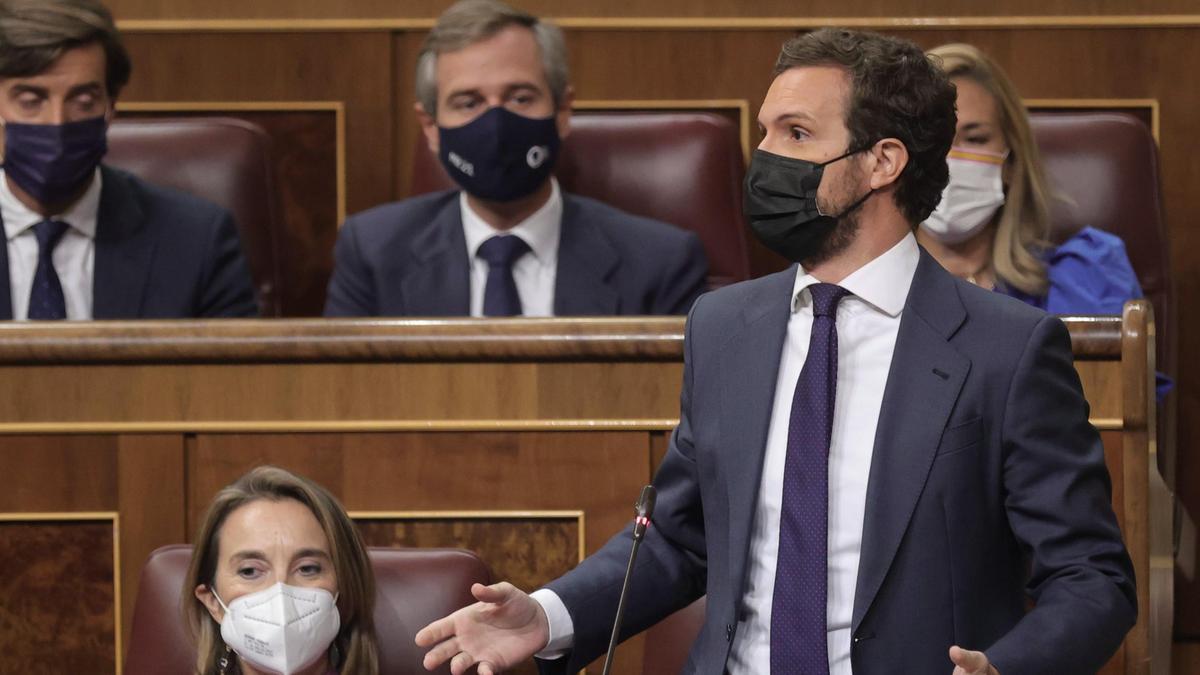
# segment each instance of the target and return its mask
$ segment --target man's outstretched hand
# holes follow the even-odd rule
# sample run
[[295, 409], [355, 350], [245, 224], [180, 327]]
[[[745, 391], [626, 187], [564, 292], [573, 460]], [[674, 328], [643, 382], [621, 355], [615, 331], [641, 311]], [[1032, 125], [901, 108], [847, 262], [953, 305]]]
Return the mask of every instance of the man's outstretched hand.
[[423, 628], [416, 636], [416, 645], [430, 649], [423, 662], [425, 669], [432, 670], [449, 661], [453, 675], [461, 675], [477, 663], [479, 675], [496, 675], [530, 658], [545, 647], [549, 640], [549, 623], [541, 605], [526, 593], [506, 582], [491, 585], [473, 584], [471, 591], [477, 602]]

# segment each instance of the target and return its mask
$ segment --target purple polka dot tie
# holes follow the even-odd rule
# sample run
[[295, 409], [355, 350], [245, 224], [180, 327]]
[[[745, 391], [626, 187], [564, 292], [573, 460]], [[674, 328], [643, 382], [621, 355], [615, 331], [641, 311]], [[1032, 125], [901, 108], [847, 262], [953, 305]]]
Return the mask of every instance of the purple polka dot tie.
[[69, 227], [67, 223], [60, 221], [46, 220], [36, 224], [33, 229], [39, 245], [38, 262], [32, 284], [27, 315], [29, 320], [61, 320], [66, 318], [65, 298], [60, 280], [53, 264], [52, 252]]
[[522, 306], [512, 273], [512, 266], [516, 260], [531, 250], [527, 243], [516, 235], [496, 235], [481, 243], [475, 254], [488, 263], [488, 275], [484, 291], [482, 311], [484, 316], [517, 316], [522, 314]]
[[827, 626], [828, 464], [836, 390], [838, 343], [835, 321], [837, 305], [849, 292], [839, 286], [821, 283], [809, 286], [812, 299], [813, 323], [808, 353], [795, 389], [788, 432], [779, 538], [779, 548], [772, 608], [770, 657], [772, 674], [828, 675]]

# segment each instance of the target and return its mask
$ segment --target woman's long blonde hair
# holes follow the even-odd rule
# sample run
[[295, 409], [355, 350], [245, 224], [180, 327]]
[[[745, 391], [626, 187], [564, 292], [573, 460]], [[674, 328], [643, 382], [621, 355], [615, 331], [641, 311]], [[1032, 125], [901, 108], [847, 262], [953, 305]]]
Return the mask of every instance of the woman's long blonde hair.
[[217, 567], [220, 531], [229, 514], [244, 505], [262, 499], [274, 501], [293, 499], [307, 507], [317, 520], [327, 539], [338, 585], [338, 604], [342, 626], [334, 641], [339, 657], [338, 669], [342, 675], [378, 675], [378, 652], [373, 620], [375, 589], [373, 572], [361, 537], [344, 510], [333, 496], [318, 484], [279, 468], [266, 466], [254, 469], [218, 493], [209, 506], [199, 533], [182, 591], [185, 620], [197, 646], [196, 674], [213, 675], [219, 673], [219, 662], [227, 650], [220, 636], [220, 627], [194, 593], [197, 586], [202, 584], [212, 588]]
[[1007, 285], [1030, 295], [1043, 296], [1048, 287], [1046, 266], [1039, 253], [1047, 247], [1050, 237], [1049, 192], [1038, 149], [1033, 137], [1025, 107], [1013, 84], [995, 62], [974, 46], [957, 43], [940, 46], [929, 51], [929, 55], [938, 57], [943, 70], [951, 78], [961, 77], [970, 79], [983, 87], [998, 103], [1001, 129], [1010, 151], [1006, 164], [1006, 200], [999, 214], [992, 252], [992, 263], [997, 279]]

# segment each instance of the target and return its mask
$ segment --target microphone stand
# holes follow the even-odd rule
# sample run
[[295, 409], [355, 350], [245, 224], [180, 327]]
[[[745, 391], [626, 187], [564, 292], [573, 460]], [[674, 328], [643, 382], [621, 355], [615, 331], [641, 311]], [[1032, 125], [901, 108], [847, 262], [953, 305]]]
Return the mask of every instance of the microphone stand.
[[633, 544], [622, 587], [608, 649], [603, 669], [602, 675], [609, 675], [613, 659], [619, 639], [619, 635], [625, 606], [637, 555], [645, 534], [656, 499], [656, 492], [654, 486], [647, 485], [644, 489], [637, 505], [637, 512], [633, 534]]

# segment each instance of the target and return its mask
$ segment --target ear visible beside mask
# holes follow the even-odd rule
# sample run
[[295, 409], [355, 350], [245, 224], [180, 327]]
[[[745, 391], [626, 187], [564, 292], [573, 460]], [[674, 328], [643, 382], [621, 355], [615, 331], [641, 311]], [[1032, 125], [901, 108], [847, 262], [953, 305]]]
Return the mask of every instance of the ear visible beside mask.
[[996, 212], [1005, 202], [1002, 176], [1003, 168], [1007, 155], [954, 147], [947, 156], [950, 179], [938, 206], [921, 226], [923, 230], [943, 244], [954, 245], [967, 241], [985, 228], [991, 221]]
[[239, 597], [227, 606], [212, 589], [214, 596], [226, 611], [221, 626], [222, 639], [238, 656], [258, 669], [281, 675], [290, 675], [310, 666], [325, 655], [340, 629], [340, 616], [336, 606], [336, 596], [323, 589], [299, 587], [278, 583], [266, 589]]

